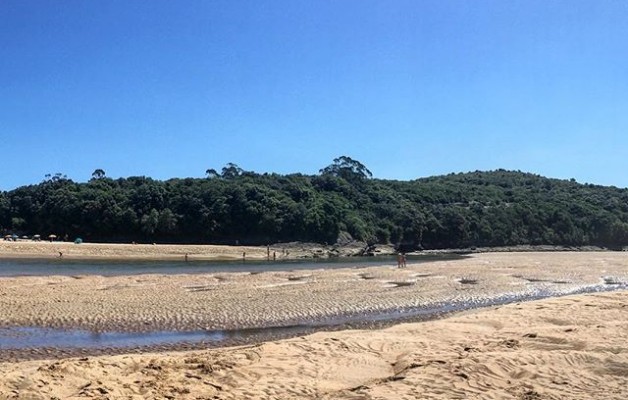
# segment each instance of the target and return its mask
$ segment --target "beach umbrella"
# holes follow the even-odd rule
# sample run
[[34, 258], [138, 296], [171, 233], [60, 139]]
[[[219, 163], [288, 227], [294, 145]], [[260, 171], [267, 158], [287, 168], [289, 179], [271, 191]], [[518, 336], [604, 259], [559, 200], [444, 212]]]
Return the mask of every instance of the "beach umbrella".
[[81, 244], [83, 242], [82, 238], [76, 238], [74, 242], [76, 244]]
[[33, 240], [37, 241], [41, 239], [41, 235], [37, 234], [33, 236]]
[[48, 239], [52, 240], [51, 241], [56, 239], [57, 237], [56, 235], [52, 234], [51, 233], [48, 237]]

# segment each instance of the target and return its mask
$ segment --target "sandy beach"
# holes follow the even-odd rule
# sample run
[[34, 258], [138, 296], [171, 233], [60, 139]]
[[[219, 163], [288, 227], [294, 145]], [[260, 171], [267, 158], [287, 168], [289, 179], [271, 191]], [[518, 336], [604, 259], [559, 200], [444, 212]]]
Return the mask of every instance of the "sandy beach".
[[[0, 258], [21, 258], [44, 259], [58, 258], [61, 252], [63, 258], [75, 260], [184, 260], [186, 255], [190, 261], [203, 260], [258, 260], [275, 259], [279, 260], [336, 256], [351, 256], [361, 254], [364, 250], [365, 243], [354, 242], [339, 246], [326, 246], [314, 243], [302, 243], [298, 242], [275, 244], [267, 246], [207, 245], [173, 244], [151, 244], [85, 243], [77, 244], [70, 242], [57, 241], [53, 242], [45, 241], [17, 240], [17, 242], [7, 241], [0, 241]], [[394, 248], [389, 245], [377, 245], [376, 254], [394, 254]]]
[[513, 298], [517, 303], [496, 308], [471, 311], [444, 320], [398, 325], [382, 330], [320, 332], [308, 336], [235, 348], [94, 357], [91, 353], [80, 358], [0, 363], [0, 398], [190, 398], [298, 398], [361, 399], [402, 398], [623, 399], [627, 396], [628, 371], [626, 291], [571, 296], [534, 302], [518, 302], [540, 295], [565, 295], [592, 288], [611, 289], [628, 285], [628, 255], [618, 252], [562, 253], [479, 253], [464, 259], [409, 265], [404, 270], [389, 264], [357, 268], [181, 275], [0, 277], [0, 327], [31, 326], [102, 331], [209, 330], [277, 326], [344, 319], [362, 320], [407, 311], [453, 306], [480, 306]]
[[187, 253], [190, 259], [203, 260], [221, 259], [225, 260], [234, 259], [242, 259], [243, 255], [250, 259], [265, 259], [268, 255], [265, 247], [232, 246], [208, 245], [127, 244], [84, 243], [76, 244], [69, 242], [55, 242], [41, 241], [37, 242], [28, 240], [15, 242], [7, 241], [0, 241], [0, 258], [58, 258], [60, 251], [66, 259], [109, 259], [132, 260], [149, 260], [153, 259], [166, 260], [182, 260]]
[[544, 293], [548, 295], [568, 294], [593, 286], [610, 286], [628, 283], [628, 255], [621, 253], [490, 253], [474, 255], [466, 259], [412, 264], [400, 270], [395, 264], [326, 270], [247, 272], [204, 274], [104, 276], [91, 275], [61, 276], [8, 277], [0, 279], [0, 326], [33, 326], [59, 328], [78, 328], [96, 332], [103, 331], [207, 330], [255, 328], [271, 326], [286, 326], [319, 321], [347, 318], [362, 319], [387, 313], [398, 313], [414, 309], [473, 304], [483, 305], [510, 295], [524, 299]]
[[0, 399], [68, 399], [85, 398], [110, 399], [341, 399], [625, 399], [628, 394], [628, 293], [624, 292], [581, 295], [518, 304], [472, 312], [443, 320], [399, 325], [383, 330], [366, 330], [316, 333], [308, 336], [249, 346], [201, 351], [91, 357], [0, 364]]

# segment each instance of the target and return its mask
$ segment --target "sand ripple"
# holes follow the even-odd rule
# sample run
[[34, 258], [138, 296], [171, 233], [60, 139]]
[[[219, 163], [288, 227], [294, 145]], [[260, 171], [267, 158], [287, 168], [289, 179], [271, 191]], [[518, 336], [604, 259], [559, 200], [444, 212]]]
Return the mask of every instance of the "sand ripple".
[[496, 309], [476, 311], [443, 320], [399, 325], [383, 330], [363, 330], [319, 333], [302, 337], [250, 346], [190, 352], [76, 358], [52, 361], [34, 361], [0, 365], [0, 398], [94, 398], [135, 399], [152, 398], [207, 399], [510, 399], [522, 400], [543, 399], [626, 399], [628, 394], [628, 319], [626, 310], [628, 291], [583, 295], [504, 306]]
[[388, 265], [356, 269], [316, 270], [304, 272], [231, 273], [188, 275], [94, 276], [56, 276], [0, 278], [0, 327], [21, 326], [35, 326], [57, 328], [78, 328], [95, 331], [207, 330], [285, 326], [344, 317], [369, 318], [380, 313], [394, 313], [462, 304], [482, 304], [508, 296], [526, 297], [541, 294], [569, 294], [587, 287], [621, 287], [628, 283], [628, 257], [621, 253], [527, 253], [511, 254], [477, 254], [469, 259], [410, 265], [404, 270]]

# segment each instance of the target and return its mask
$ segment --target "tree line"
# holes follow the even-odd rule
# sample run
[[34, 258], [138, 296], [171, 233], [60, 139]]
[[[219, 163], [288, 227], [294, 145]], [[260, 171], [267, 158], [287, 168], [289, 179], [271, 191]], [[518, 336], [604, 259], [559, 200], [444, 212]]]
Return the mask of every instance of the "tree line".
[[262, 244], [293, 241], [305, 241], [331, 244], [342, 238], [351, 238], [371, 243], [390, 243], [412, 249], [458, 248], [480, 246], [548, 245], [621, 247], [628, 244], [628, 190], [541, 177], [535, 174], [503, 170], [452, 174], [408, 181], [373, 179], [370, 170], [358, 161], [343, 155], [316, 175], [261, 173], [246, 171], [231, 163], [219, 171], [208, 169], [205, 178], [178, 178], [161, 181], [146, 177], [108, 178], [102, 169], [95, 170], [89, 182], [78, 183], [61, 174], [49, 175], [39, 184], [24, 186], [0, 193], [0, 230], [5, 234], [35, 234], [80, 237], [88, 241], [119, 242], [223, 243]]

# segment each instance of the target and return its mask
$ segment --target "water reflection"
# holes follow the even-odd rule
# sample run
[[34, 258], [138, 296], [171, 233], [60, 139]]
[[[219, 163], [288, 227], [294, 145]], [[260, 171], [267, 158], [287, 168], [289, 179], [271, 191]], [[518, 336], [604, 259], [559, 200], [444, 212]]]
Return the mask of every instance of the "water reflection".
[[560, 290], [549, 288], [539, 288], [534, 293], [503, 294], [488, 298], [454, 302], [445, 302], [418, 307], [392, 310], [369, 314], [340, 316], [320, 321], [305, 321], [300, 325], [247, 329], [180, 332], [176, 331], [166, 331], [131, 333], [125, 332], [102, 332], [79, 330], [68, 330], [32, 327], [10, 327], [0, 328], [0, 350], [39, 348], [100, 348], [125, 348], [175, 344], [180, 343], [206, 343], [214, 347], [233, 344], [268, 340], [279, 337], [288, 337], [311, 332], [317, 330], [351, 326], [368, 327], [383, 321], [389, 322], [412, 319], [427, 320], [447, 313], [483, 307], [502, 305], [515, 302], [534, 300], [556, 296], [628, 289], [628, 284], [612, 285], [585, 285], [569, 290]]

